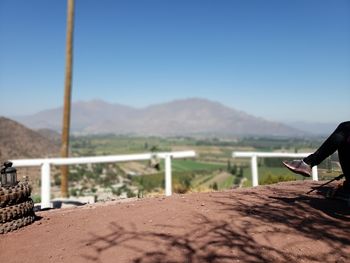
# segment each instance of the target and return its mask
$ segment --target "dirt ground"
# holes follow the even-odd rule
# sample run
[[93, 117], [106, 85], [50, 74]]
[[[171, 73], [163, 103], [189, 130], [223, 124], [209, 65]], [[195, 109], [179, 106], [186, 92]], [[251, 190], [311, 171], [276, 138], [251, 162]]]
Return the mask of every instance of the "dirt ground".
[[80, 207], [37, 212], [38, 219], [35, 223], [16, 231], [0, 236], [0, 263], [17, 262], [29, 263], [50, 262], [111, 262], [115, 263], [124, 262], [144, 263], [171, 262], [279, 262], [350, 262], [350, 209], [345, 202], [326, 199], [320, 194], [305, 195], [309, 188], [322, 182], [300, 181], [252, 188], [206, 193], [195, 193], [183, 195], [174, 195], [170, 197], [147, 198], [123, 203], [113, 202]]

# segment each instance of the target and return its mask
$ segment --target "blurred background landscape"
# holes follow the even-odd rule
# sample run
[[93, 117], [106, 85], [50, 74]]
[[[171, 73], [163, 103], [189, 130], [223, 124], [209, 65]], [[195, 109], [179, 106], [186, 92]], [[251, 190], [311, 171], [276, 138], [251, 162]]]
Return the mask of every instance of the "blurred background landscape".
[[[156, 156], [158, 152], [194, 150], [197, 158], [172, 160], [174, 192], [212, 191], [252, 186], [250, 159], [232, 159], [232, 151], [252, 151], [306, 153], [314, 151], [340, 122], [350, 119], [350, 2], [345, 0], [333, 1], [276, 1], [226, 1], [198, 0], [184, 1], [113, 1], [75, 0], [73, 73], [69, 156], [73, 157], [128, 154], [150, 152]], [[60, 157], [64, 92], [66, 21], [66, 1], [48, 1], [0, 0], [0, 86], [2, 99], [0, 105], [0, 161], [33, 158]], [[151, 161], [69, 166], [69, 196], [93, 196], [97, 201], [164, 194], [164, 162], [156, 159]], [[284, 181], [305, 179], [291, 173], [282, 167], [280, 158], [259, 158], [259, 184], [269, 184]], [[336, 153], [319, 166], [319, 179], [329, 179], [341, 173]], [[18, 168], [19, 176], [28, 175], [34, 187], [34, 200], [40, 202], [40, 168]], [[61, 180], [59, 167], [53, 167], [51, 175], [52, 197], [59, 197]]]
[[[172, 160], [173, 188], [174, 193], [182, 193], [202, 191], [213, 191], [252, 186], [250, 159], [231, 159], [232, 151], [293, 152], [312, 152], [325, 138], [296, 130], [296, 135], [291, 137], [289, 129], [287, 135], [270, 136], [262, 132], [260, 136], [256, 133], [243, 135], [238, 133], [228, 133], [222, 136], [213, 132], [207, 133], [203, 131], [193, 135], [153, 135], [105, 133], [82, 134], [78, 133], [71, 136], [70, 156], [74, 157], [131, 154], [147, 152], [163, 152], [189, 150], [196, 150], [197, 158]], [[140, 161], [106, 164], [72, 165], [69, 172], [69, 193], [71, 197], [92, 196], [98, 201], [113, 200], [123, 198], [151, 196], [164, 194], [164, 162], [157, 159], [157, 167], [150, 161]], [[34, 130], [30, 129], [15, 121], [1, 117], [0, 122], [1, 131], [0, 138], [1, 149], [0, 156], [1, 160], [45, 157], [58, 157], [59, 153], [61, 136], [57, 131], [43, 128]], [[258, 163], [259, 169], [259, 185], [270, 184], [284, 181], [303, 180], [305, 179], [288, 171], [281, 165], [283, 158], [260, 158]], [[319, 179], [329, 179], [341, 172], [336, 153], [319, 166]], [[19, 177], [28, 175], [34, 187], [34, 200], [40, 203], [40, 168], [18, 168]], [[59, 197], [61, 180], [59, 167], [53, 167], [51, 184], [53, 197]], [[279, 126], [273, 122], [272, 127]]]

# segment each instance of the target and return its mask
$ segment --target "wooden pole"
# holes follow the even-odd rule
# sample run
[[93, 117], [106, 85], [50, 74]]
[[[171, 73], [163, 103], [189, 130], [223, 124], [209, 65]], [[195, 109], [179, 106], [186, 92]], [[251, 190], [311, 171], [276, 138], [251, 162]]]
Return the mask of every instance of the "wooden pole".
[[[71, 98], [72, 76], [73, 47], [73, 38], [74, 16], [74, 0], [67, 0], [67, 15], [66, 50], [66, 56], [65, 79], [64, 101], [63, 118], [62, 134], [61, 157], [68, 157], [69, 153], [69, 134], [70, 126], [71, 104]], [[68, 166], [61, 166], [61, 193], [62, 197], [68, 197]]]

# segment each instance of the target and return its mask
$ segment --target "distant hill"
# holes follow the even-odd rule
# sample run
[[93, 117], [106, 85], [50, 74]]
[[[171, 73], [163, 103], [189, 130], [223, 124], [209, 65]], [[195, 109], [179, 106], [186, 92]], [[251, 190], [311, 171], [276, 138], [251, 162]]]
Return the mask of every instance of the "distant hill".
[[[72, 109], [71, 128], [73, 133], [86, 134], [101, 134], [106, 133], [140, 135], [175, 136], [194, 136], [198, 135], [211, 136], [251, 136], [255, 135], [262, 136], [293, 136], [302, 135], [303, 132], [280, 123], [268, 121], [228, 107], [216, 102], [204, 99], [193, 98], [193, 99], [178, 100], [162, 104], [155, 105], [140, 109], [118, 104], [113, 104], [98, 100], [86, 102], [77, 102], [72, 104]], [[62, 119], [62, 108], [58, 108], [40, 112], [36, 114], [28, 116], [16, 117], [15, 119], [29, 127], [36, 129], [46, 128], [60, 131]]]
[[0, 159], [1, 163], [8, 159], [29, 158], [39, 158], [51, 156], [58, 156], [59, 152], [59, 145], [56, 143], [42, 136], [38, 133], [34, 131], [29, 129], [22, 125], [12, 120], [0, 116]]
[[62, 143], [61, 142], [61, 134], [59, 132], [49, 129], [42, 128], [44, 129], [40, 129], [36, 130], [36, 132], [45, 138], [49, 139], [49, 140], [54, 142], [58, 144]]
[[310, 133], [311, 134], [323, 136], [329, 136], [336, 128], [339, 124], [340, 123], [329, 123], [311, 122], [292, 122], [288, 123], [288, 125], [296, 129], [302, 130]]

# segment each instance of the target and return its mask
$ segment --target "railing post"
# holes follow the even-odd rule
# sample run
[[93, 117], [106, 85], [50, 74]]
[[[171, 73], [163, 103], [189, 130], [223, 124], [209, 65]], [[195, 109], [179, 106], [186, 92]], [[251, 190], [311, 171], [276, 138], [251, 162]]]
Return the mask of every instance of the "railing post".
[[41, 209], [46, 208], [51, 208], [50, 195], [51, 197], [51, 191], [50, 186], [51, 188], [50, 181], [50, 163], [48, 162], [44, 162], [41, 167]]
[[258, 173], [257, 160], [257, 156], [255, 155], [254, 154], [251, 158], [251, 167], [252, 179], [252, 183], [253, 187], [256, 186], [258, 186]]
[[318, 171], [317, 166], [313, 166], [312, 169], [312, 178], [314, 181], [318, 181]]
[[165, 195], [167, 196], [171, 196], [172, 194], [172, 179], [171, 162], [171, 155], [166, 155], [165, 158]]

